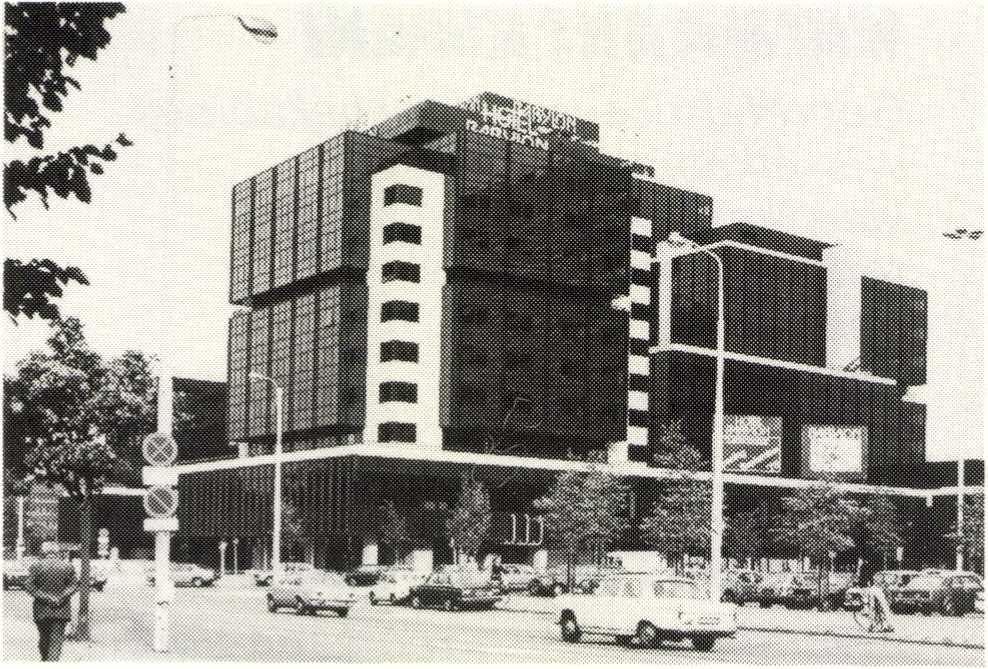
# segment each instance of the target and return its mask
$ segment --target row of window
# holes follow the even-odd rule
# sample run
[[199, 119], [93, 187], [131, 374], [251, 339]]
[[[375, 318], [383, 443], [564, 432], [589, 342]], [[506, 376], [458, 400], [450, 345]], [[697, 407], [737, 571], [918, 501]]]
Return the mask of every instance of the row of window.
[[385, 188], [384, 193], [384, 205], [388, 206], [392, 204], [401, 203], [416, 206], [422, 206], [422, 196], [423, 192], [421, 188], [404, 184], [394, 184]]

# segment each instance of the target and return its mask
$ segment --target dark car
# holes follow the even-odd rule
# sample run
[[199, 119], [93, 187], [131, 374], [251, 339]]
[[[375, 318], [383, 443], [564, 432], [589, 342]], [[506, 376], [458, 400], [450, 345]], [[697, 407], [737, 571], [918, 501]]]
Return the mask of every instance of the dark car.
[[725, 572], [723, 582], [722, 601], [743, 605], [747, 603], [759, 601], [759, 585], [765, 577], [761, 572], [749, 570], [741, 570]]
[[[33, 560], [28, 560], [20, 564], [13, 562], [4, 564], [3, 581], [3, 589], [8, 590], [16, 588], [23, 589], [28, 575], [28, 571]], [[105, 573], [94, 565], [91, 565], [90, 580], [91, 588], [100, 593], [105, 587], [107, 580]]]
[[491, 609], [500, 598], [495, 585], [485, 574], [470, 574], [463, 572], [446, 571], [433, 573], [425, 582], [411, 589], [410, 600], [413, 608], [438, 607], [449, 611], [472, 608], [481, 609]]
[[355, 569], [345, 573], [344, 578], [346, 584], [352, 587], [375, 585], [380, 579], [381, 575], [385, 568], [378, 565], [361, 565]]
[[795, 572], [786, 572], [766, 575], [758, 584], [757, 601], [761, 607], [766, 608], [779, 604], [789, 608], [811, 608], [816, 605], [817, 595], [816, 582], [803, 574]]
[[983, 582], [977, 575], [969, 572], [946, 571], [923, 572], [912, 578], [904, 588], [892, 592], [889, 601], [890, 608], [896, 613], [919, 612], [928, 615], [935, 612], [953, 616], [962, 615], [976, 610], [976, 602], [979, 592], [983, 592]]

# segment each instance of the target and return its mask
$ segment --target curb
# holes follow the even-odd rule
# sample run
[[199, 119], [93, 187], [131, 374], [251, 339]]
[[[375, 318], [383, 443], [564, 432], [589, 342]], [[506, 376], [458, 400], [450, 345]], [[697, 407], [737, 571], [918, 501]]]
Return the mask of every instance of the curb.
[[[849, 632], [841, 632], [806, 630], [800, 630], [778, 627], [763, 627], [743, 625], [739, 625], [738, 630], [755, 632], [776, 633], [854, 639], [866, 639], [897, 643], [919, 645], [928, 645], [980, 650], [984, 650], [985, 646], [981, 644], [961, 642], [911, 639], [898, 637]], [[552, 612], [539, 611], [531, 609], [504, 607], [497, 607], [493, 610], [549, 616]]]

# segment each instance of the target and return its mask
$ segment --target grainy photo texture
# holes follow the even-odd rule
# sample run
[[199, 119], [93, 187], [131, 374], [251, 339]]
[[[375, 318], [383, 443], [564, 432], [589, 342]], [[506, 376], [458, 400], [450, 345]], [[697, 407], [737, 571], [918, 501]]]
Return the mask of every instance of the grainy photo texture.
[[642, 4], [626, 2], [202, 3], [5, 3], [2, 657], [4, 661], [258, 662], [708, 665], [984, 665], [984, 7], [978, 3]]

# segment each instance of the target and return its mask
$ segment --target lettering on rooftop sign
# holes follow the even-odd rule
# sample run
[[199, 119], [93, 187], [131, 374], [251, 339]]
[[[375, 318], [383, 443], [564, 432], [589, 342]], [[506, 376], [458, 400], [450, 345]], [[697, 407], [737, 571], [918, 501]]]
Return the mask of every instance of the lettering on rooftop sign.
[[545, 150], [550, 148], [549, 137], [553, 135], [561, 136], [592, 146], [598, 141], [599, 131], [597, 125], [569, 114], [490, 93], [483, 93], [461, 104], [474, 117], [466, 119], [465, 128], [471, 131]]

